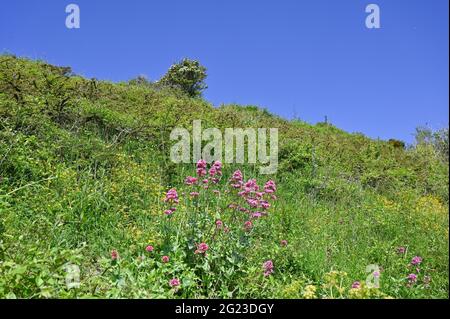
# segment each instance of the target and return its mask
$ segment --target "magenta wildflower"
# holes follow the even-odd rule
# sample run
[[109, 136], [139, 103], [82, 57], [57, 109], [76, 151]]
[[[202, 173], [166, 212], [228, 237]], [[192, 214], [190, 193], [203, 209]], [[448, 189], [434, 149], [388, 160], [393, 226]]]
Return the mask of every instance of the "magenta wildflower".
[[288, 244], [287, 240], [281, 240], [280, 244], [281, 244], [282, 247], [286, 247]]
[[274, 181], [270, 180], [265, 184], [264, 189], [264, 191], [269, 194], [276, 192], [276, 185]]
[[411, 284], [416, 282], [417, 280], [417, 275], [412, 273], [413, 274], [409, 274], [407, 278], [409, 282], [410, 284], [411, 282]]
[[404, 254], [406, 252], [406, 248], [402, 246], [401, 246], [397, 248], [397, 253], [400, 254]]
[[188, 176], [185, 181], [186, 186], [187, 185], [191, 185], [195, 184], [198, 180], [199, 179], [194, 177]]
[[250, 231], [252, 229], [253, 225], [251, 221], [246, 221], [244, 224], [244, 228], [246, 231]]
[[414, 256], [416, 257], [413, 257], [411, 261], [411, 265], [415, 265], [413, 266], [421, 264], [422, 260], [423, 259], [419, 256]]
[[217, 220], [215, 223], [217, 228], [220, 229], [223, 227], [223, 222], [221, 220]]
[[149, 244], [146, 248], [146, 251], [149, 252], [153, 252], [154, 251], [154, 247], [150, 245]]
[[259, 202], [258, 200], [249, 198], [248, 200], [247, 198], [247, 202], [250, 206], [250, 207], [254, 208], [258, 207]]
[[169, 256], [163, 256], [162, 259], [163, 264], [164, 263], [168, 263], [170, 260]]
[[362, 286], [361, 285], [359, 281], [355, 281], [355, 283], [354, 281], [351, 287], [354, 289], [358, 289]]
[[217, 172], [220, 176], [221, 175], [222, 163], [219, 161], [215, 161], [212, 166], [213, 166], [213, 167]]
[[170, 216], [168, 215], [172, 215], [174, 212], [174, 210], [170, 209], [168, 209], [164, 211], [164, 214]]
[[197, 163], [196, 167], [199, 168], [204, 168], [204, 170], [207, 166], [207, 164], [205, 160], [200, 159]]
[[177, 192], [175, 188], [173, 188], [168, 191], [164, 200], [166, 202], [171, 202], [178, 203], [179, 201]]
[[231, 178], [231, 181], [237, 184], [242, 185], [240, 184], [243, 180], [243, 176], [241, 171], [239, 170], [238, 170], [234, 172]]
[[197, 163], [197, 167], [196, 171], [198, 176], [205, 176], [207, 172], [206, 169], [206, 165], [207, 165], [206, 161], [202, 160], [199, 160]]
[[206, 252], [209, 248], [209, 246], [205, 243], [201, 243], [197, 245], [197, 251], [196, 249], [195, 254], [205, 254]]
[[255, 212], [251, 214], [252, 218], [258, 218], [262, 217], [262, 213], [260, 212]]
[[265, 209], [266, 209], [270, 208], [271, 204], [266, 201], [261, 201], [260, 203], [262, 208]]
[[118, 254], [117, 250], [112, 250], [111, 253], [111, 260], [114, 261], [118, 259], [119, 258], [119, 254]]
[[272, 260], [268, 260], [264, 262], [263, 265], [264, 276], [266, 277], [270, 275], [274, 272], [274, 266]]
[[180, 286], [180, 280], [178, 278], [174, 278], [170, 280], [169, 283], [170, 287], [176, 287]]

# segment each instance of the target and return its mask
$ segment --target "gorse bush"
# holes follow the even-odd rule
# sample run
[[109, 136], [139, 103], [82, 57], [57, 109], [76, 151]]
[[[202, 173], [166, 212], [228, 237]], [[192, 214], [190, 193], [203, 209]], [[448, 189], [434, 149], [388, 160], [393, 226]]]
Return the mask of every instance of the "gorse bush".
[[[448, 159], [445, 155], [445, 133], [434, 139], [428, 133], [416, 144], [403, 148], [386, 141], [372, 140], [360, 134], [349, 134], [331, 125], [312, 125], [298, 120], [288, 121], [254, 106], [225, 105], [215, 108], [203, 100], [166, 85], [151, 83], [113, 83], [79, 77], [66, 68], [54, 67], [46, 63], [2, 55], [0, 59], [0, 297], [5, 298], [401, 298], [448, 298]], [[256, 165], [211, 163], [175, 164], [170, 161], [170, 132], [175, 127], [192, 128], [192, 120], [201, 119], [203, 128], [279, 128], [279, 168], [275, 175], [260, 175]], [[68, 269], [80, 269], [78, 284], [67, 285]], [[378, 270], [367, 271], [367, 265], [376, 265]], [[370, 285], [377, 277], [379, 288]]]
[[207, 76], [205, 67], [201, 65], [198, 61], [185, 58], [181, 61], [171, 66], [168, 71], [158, 82], [164, 85], [179, 88], [191, 97], [197, 97], [201, 96], [203, 90], [207, 88], [207, 86], [204, 82]]

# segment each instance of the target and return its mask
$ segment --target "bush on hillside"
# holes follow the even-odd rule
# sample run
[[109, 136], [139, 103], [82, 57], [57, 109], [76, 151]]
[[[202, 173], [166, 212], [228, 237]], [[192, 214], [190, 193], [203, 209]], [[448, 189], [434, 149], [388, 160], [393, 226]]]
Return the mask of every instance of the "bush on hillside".
[[207, 87], [207, 86], [204, 82], [207, 76], [205, 67], [201, 65], [198, 61], [185, 58], [181, 61], [171, 66], [166, 74], [160, 79], [159, 83], [173, 87], [177, 87], [181, 89], [191, 97], [200, 97], [202, 93]]

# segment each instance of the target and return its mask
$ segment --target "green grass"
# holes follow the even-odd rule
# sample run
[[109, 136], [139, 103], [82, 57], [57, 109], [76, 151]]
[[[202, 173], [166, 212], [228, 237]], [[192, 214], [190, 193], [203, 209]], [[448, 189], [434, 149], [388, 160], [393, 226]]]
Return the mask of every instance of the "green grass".
[[[432, 145], [424, 143], [405, 149], [396, 147], [385, 141], [372, 140], [360, 134], [349, 134], [329, 124], [310, 125], [301, 121], [287, 121], [254, 106], [225, 105], [215, 109], [202, 99], [192, 99], [170, 89], [97, 81], [66, 74], [64, 70], [39, 62], [2, 55], [0, 59], [0, 297], [5, 298], [231, 298], [332, 298], [448, 298], [448, 163]], [[258, 171], [253, 165], [224, 165], [221, 183], [203, 191], [198, 202], [190, 200], [191, 187], [184, 185], [184, 177], [195, 174], [195, 165], [175, 165], [169, 161], [169, 133], [175, 125], [190, 128], [194, 119], [202, 119], [203, 127], [278, 127], [280, 132], [280, 165], [276, 176], [258, 175]], [[278, 200], [272, 202], [268, 216], [255, 221], [251, 232], [244, 231], [245, 214], [234, 214], [226, 205], [242, 200], [230, 191], [228, 180], [236, 169], [242, 170], [245, 180], [256, 177], [261, 187], [269, 179], [276, 180]], [[180, 197], [176, 212], [169, 218], [163, 213], [167, 206], [162, 200], [169, 188], [176, 188]], [[376, 263], [381, 269], [380, 288], [365, 288], [366, 266]], [[80, 267], [80, 287], [68, 289], [66, 281], [68, 263]], [[208, 256], [194, 255], [194, 243], [208, 242]], [[274, 274], [263, 277], [262, 263], [270, 259], [274, 264]], [[216, 231], [214, 223], [219, 217], [230, 229], [230, 233]], [[423, 258], [419, 272], [409, 264], [415, 255]], [[418, 281], [409, 287], [407, 277], [411, 273], [418, 273]], [[171, 288], [168, 281], [175, 277], [182, 281], [178, 289]], [[120, 257], [116, 262], [111, 260], [111, 250], [117, 250]], [[361, 289], [350, 289], [354, 280], [362, 283]], [[171, 257], [166, 265], [160, 261], [163, 254]], [[145, 252], [146, 245], [154, 245], [154, 253]], [[406, 254], [396, 253], [399, 246], [406, 247]], [[211, 193], [214, 188], [221, 191], [220, 198]], [[280, 240], [287, 240], [287, 247], [280, 246]], [[431, 282], [424, 282], [425, 276], [430, 276]]]

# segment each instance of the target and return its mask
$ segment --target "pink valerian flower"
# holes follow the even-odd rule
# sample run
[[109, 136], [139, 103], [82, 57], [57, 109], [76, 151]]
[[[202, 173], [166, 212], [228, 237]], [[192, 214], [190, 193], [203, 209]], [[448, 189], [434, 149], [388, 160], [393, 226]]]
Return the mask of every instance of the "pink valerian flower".
[[351, 288], [354, 289], [360, 289], [361, 287], [361, 285], [359, 281], [354, 281], [352, 284]]
[[281, 244], [282, 247], [286, 247], [288, 244], [287, 240], [281, 240], [280, 244]]
[[273, 194], [271, 196], [272, 201], [273, 200], [277, 200], [277, 196]]
[[260, 201], [260, 204], [263, 209], [267, 209], [270, 208], [271, 204], [266, 201]]
[[254, 218], [259, 218], [263, 216], [264, 215], [260, 212], [256, 212], [252, 213], [251, 217]]
[[232, 183], [231, 186], [236, 189], [237, 189], [241, 188], [243, 184], [241, 183], [243, 182], [238, 182], [236, 183]]
[[412, 273], [413, 274], [409, 274], [407, 278], [409, 283], [412, 284], [416, 282], [417, 280], [417, 275]]
[[196, 168], [197, 167], [196, 171], [198, 176], [205, 176], [207, 173], [206, 167], [207, 165], [206, 161], [202, 160], [198, 160]]
[[162, 260], [163, 263], [168, 263], [170, 260], [169, 256], [163, 256], [161, 260]]
[[250, 194], [250, 192], [246, 190], [240, 192], [239, 191], [238, 196], [243, 197], [244, 197], [244, 198]]
[[263, 192], [255, 192], [255, 195], [256, 199], [263, 199], [261, 198], [265, 195], [264, 194]]
[[154, 251], [154, 247], [150, 245], [148, 245], [145, 250], [148, 252], [153, 252]]
[[264, 276], [266, 277], [270, 275], [274, 272], [274, 265], [272, 261], [273, 260], [268, 260], [264, 262], [263, 265]]
[[217, 172], [217, 170], [213, 167], [211, 167], [208, 172], [211, 177], [215, 176]]
[[209, 180], [207, 179], [203, 179], [202, 183], [203, 182], [205, 184], [209, 183]]
[[402, 246], [397, 248], [397, 253], [400, 254], [404, 254], [406, 252], [406, 248]]
[[[221, 172], [222, 167], [222, 163], [219, 161], [215, 161], [212, 166], [218, 173]], [[220, 174], [221, 176], [221, 173]]]
[[259, 190], [259, 186], [257, 184], [256, 179], [249, 179], [244, 185], [245, 188], [247, 192], [257, 191]]
[[411, 261], [411, 265], [417, 266], [415, 265], [420, 265], [422, 261], [422, 258], [420, 256], [416, 256], [414, 257], [413, 257]]
[[191, 185], [195, 184], [198, 180], [199, 179], [194, 177], [188, 176], [185, 181], [186, 186], [187, 185]]
[[171, 208], [172, 209], [168, 209], [164, 211], [164, 214], [168, 216], [172, 215], [174, 213], [175, 209]]
[[164, 200], [164, 202], [171, 202], [178, 203], [179, 201], [177, 192], [175, 188], [173, 188], [168, 191]]
[[239, 170], [238, 170], [234, 172], [230, 180], [235, 183], [241, 185], [242, 185], [241, 183], [243, 180], [243, 176], [241, 171]]
[[265, 184], [264, 189], [264, 191], [268, 194], [270, 194], [276, 192], [276, 185], [274, 181], [270, 180]]
[[112, 250], [111, 253], [111, 259], [112, 261], [116, 261], [119, 257], [119, 255], [117, 251], [118, 250]]
[[206, 175], [207, 173], [206, 169], [201, 168], [197, 168], [196, 171], [197, 175], [200, 177], [202, 177]]
[[205, 254], [206, 256], [206, 252], [209, 248], [209, 247], [206, 243], [201, 243], [197, 245], [197, 251], [196, 249], [194, 253], [197, 254]]
[[215, 184], [217, 184], [219, 181], [219, 179], [217, 178], [211, 178], [211, 182]]
[[247, 202], [250, 206], [250, 207], [254, 208], [258, 207], [259, 201], [255, 199], [249, 198], [246, 200]]
[[180, 280], [178, 278], [174, 278], [170, 280], [169, 283], [170, 287], [172, 287], [172, 288], [180, 286]]
[[197, 169], [200, 168], [206, 169], [207, 165], [206, 161], [201, 159], [197, 162], [196, 167]]
[[250, 231], [252, 229], [253, 225], [254, 224], [250, 221], [246, 221], [244, 224], [244, 228], [246, 231]]
[[219, 229], [221, 229], [223, 226], [223, 222], [221, 220], [217, 220], [215, 223], [216, 227]]

